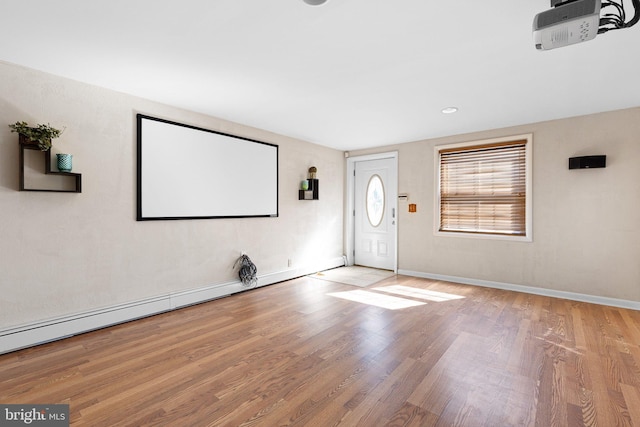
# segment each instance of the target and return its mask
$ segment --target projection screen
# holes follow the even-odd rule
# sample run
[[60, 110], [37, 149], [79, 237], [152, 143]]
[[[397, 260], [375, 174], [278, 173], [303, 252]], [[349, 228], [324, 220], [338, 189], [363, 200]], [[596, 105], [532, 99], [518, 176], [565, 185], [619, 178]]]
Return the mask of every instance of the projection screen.
[[271, 144], [138, 114], [137, 119], [137, 220], [163, 220], [250, 217], [278, 217], [278, 145]]

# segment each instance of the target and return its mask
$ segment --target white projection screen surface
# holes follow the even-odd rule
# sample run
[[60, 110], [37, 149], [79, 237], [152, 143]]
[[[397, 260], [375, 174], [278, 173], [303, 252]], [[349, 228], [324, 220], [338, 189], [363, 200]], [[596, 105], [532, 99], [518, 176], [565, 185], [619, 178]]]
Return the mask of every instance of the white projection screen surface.
[[191, 219], [249, 217], [278, 217], [278, 146], [138, 114], [137, 118], [138, 170], [137, 221], [150, 220]]

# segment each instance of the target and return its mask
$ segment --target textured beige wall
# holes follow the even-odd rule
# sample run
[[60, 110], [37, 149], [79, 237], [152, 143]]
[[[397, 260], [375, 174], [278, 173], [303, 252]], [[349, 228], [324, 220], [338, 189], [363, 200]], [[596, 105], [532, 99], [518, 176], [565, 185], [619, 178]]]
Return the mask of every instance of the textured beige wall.
[[[417, 213], [408, 213], [407, 203], [399, 202], [399, 268], [403, 270], [528, 286], [636, 301], [640, 301], [640, 107], [626, 110], [534, 124], [433, 140], [428, 140], [350, 153], [356, 155], [393, 150], [399, 150], [399, 193], [409, 193], [409, 203], [417, 203]], [[435, 179], [434, 170], [434, 145], [513, 135], [533, 132], [533, 243], [446, 237], [435, 237], [433, 232]], [[607, 154], [606, 169], [568, 170], [568, 157]]]
[[[270, 133], [9, 64], [0, 63], [0, 239], [0, 328], [17, 325], [174, 292], [237, 280], [232, 264], [244, 249], [263, 274], [288, 270], [288, 260], [292, 259], [294, 268], [342, 256], [344, 156], [341, 152]], [[279, 144], [279, 218], [221, 219], [135, 222], [136, 184], [136, 112], [273, 143]], [[6, 125], [22, 119], [32, 124], [44, 122], [67, 130], [54, 143], [53, 152], [67, 152], [74, 154], [74, 172], [82, 173], [83, 190], [82, 194], [18, 192], [18, 138]], [[311, 164], [319, 167], [320, 201], [297, 201], [298, 184]]]

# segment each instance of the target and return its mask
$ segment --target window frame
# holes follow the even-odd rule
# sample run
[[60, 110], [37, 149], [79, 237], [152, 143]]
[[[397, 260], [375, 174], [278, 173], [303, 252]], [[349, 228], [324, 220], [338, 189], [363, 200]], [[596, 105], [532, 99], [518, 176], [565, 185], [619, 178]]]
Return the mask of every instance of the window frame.
[[[532, 177], [533, 161], [532, 157], [533, 143], [533, 134], [530, 133], [496, 138], [470, 141], [458, 143], [434, 146], [435, 193], [434, 213], [434, 235], [440, 237], [457, 237], [477, 239], [502, 240], [512, 241], [529, 242], [533, 242], [533, 223], [532, 219], [533, 207]], [[525, 141], [525, 234], [520, 236], [503, 234], [462, 231], [440, 231], [441, 213], [441, 175], [440, 152], [447, 151], [458, 149], [465, 150], [475, 147], [519, 141]]]

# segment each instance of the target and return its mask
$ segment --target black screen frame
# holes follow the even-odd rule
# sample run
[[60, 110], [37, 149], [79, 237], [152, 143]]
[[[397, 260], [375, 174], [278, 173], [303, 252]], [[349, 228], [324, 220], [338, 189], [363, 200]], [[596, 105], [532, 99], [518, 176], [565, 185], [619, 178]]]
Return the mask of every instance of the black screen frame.
[[[279, 145], [211, 130], [142, 114], [137, 114], [137, 221], [197, 219], [279, 217]], [[189, 156], [198, 170], [183, 174], [190, 175], [195, 172], [196, 178], [178, 176], [179, 172], [164, 168], [168, 174], [174, 173], [173, 178], [185, 179], [182, 185], [184, 191], [203, 191], [196, 189], [207, 183], [207, 191], [211, 185], [211, 193], [202, 194], [201, 206], [195, 206], [177, 214], [173, 209], [181, 209], [173, 207], [165, 209], [150, 200], [163, 190], [162, 185], [153, 183], [153, 174], [159, 176], [163, 170], [162, 164], [175, 164], [168, 156], [149, 151], [159, 146], [154, 144], [171, 144], [181, 154]], [[215, 160], [220, 163], [224, 158], [224, 168], [239, 174], [237, 179], [232, 176], [222, 180], [210, 176], [215, 167], [202, 167], [202, 158], [189, 140], [191, 135], [196, 139], [205, 139], [213, 144], [206, 149], [217, 150]], [[237, 154], [229, 156], [229, 151], [236, 151], [240, 149], [260, 157], [252, 158], [250, 163], [260, 162], [260, 170], [268, 171], [267, 176], [252, 176], [252, 168], [247, 169], [247, 158], [238, 158]], [[158, 142], [163, 136], [153, 136], [153, 125], [186, 136], [178, 141], [166, 141]], [[225, 194], [219, 204], [231, 207], [219, 208], [204, 205], [213, 203], [212, 198], [221, 197], [216, 192]], [[179, 189], [171, 190], [161, 197], [183, 196]], [[263, 197], [267, 197], [262, 206], [253, 207], [252, 201]], [[262, 194], [268, 186], [269, 194]], [[268, 164], [262, 164], [266, 158]], [[156, 157], [160, 156], [160, 163]]]

